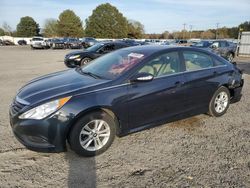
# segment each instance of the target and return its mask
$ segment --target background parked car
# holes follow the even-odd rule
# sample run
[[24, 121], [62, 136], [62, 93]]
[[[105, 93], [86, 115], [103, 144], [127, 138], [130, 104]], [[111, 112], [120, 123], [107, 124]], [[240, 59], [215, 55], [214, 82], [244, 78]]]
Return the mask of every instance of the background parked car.
[[142, 44], [132, 39], [123, 39], [122, 42], [123, 42], [130, 46], [138, 46]]
[[46, 43], [43, 37], [33, 37], [31, 40], [31, 44], [30, 44], [32, 49], [44, 49], [48, 48]]
[[81, 41], [75, 38], [65, 38], [64, 41], [65, 47], [71, 49], [81, 49], [83, 46]]
[[203, 40], [199, 42], [191, 45], [193, 47], [202, 48], [206, 48], [210, 47], [213, 43], [212, 41], [207, 40]]
[[72, 52], [66, 55], [65, 58], [64, 62], [67, 67], [72, 68], [77, 67], [75, 66], [80, 66], [84, 65], [88, 63], [92, 60], [97, 58], [112, 51], [130, 46], [123, 42], [101, 42], [103, 43], [98, 43], [90, 47], [85, 50], [78, 51]]
[[63, 39], [57, 38], [55, 38], [51, 40], [50, 43], [51, 49], [65, 49], [65, 41]]
[[20, 45], [27, 45], [27, 42], [24, 40], [19, 40], [17, 43]]
[[231, 42], [229, 42], [225, 40], [217, 40], [213, 41], [213, 42], [210, 47], [211, 47], [212, 51], [228, 60], [228, 61], [232, 62], [233, 58], [235, 57], [235, 53], [236, 51], [237, 45]]
[[191, 44], [192, 43], [188, 43], [188, 41], [184, 39], [176, 39], [175, 41], [175, 45], [182, 46], [190, 46]]
[[84, 48], [87, 48], [94, 45], [95, 44], [99, 42], [94, 38], [90, 37], [86, 37], [81, 40], [81, 41]]
[[14, 42], [13, 42], [9, 40], [2, 40], [4, 41], [0, 41], [0, 45], [3, 46], [15, 45]]

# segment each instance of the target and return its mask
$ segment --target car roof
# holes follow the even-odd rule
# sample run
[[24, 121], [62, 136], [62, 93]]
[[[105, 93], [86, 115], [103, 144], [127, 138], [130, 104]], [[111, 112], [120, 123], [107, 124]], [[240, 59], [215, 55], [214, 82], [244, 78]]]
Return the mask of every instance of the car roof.
[[105, 44], [119, 44], [128, 45], [124, 42], [120, 41], [102, 41], [104, 42], [100, 42], [98, 43]]
[[213, 55], [214, 54], [204, 49], [192, 47], [186, 46], [174, 46], [156, 45], [143, 45], [141, 46], [134, 46], [121, 49], [122, 50], [127, 50], [132, 51], [136, 53], [148, 53], [146, 54], [151, 55], [155, 53], [159, 53], [165, 51], [167, 52], [169, 49], [169, 51], [176, 50], [176, 51], [183, 50], [190, 50], [198, 52], [203, 52], [207, 54]]

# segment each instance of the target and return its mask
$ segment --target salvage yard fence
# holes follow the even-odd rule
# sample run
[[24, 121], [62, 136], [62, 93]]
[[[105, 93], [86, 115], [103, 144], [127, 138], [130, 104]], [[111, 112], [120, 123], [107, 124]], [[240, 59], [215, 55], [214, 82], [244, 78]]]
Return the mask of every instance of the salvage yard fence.
[[241, 32], [239, 35], [239, 40], [237, 48], [237, 55], [240, 57], [250, 57], [250, 31], [246, 32]]

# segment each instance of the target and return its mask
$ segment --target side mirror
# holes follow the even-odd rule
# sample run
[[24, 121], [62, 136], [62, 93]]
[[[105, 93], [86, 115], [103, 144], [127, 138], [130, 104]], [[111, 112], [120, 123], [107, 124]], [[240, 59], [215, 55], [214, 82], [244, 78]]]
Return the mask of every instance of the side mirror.
[[154, 76], [152, 74], [144, 72], [140, 72], [142, 73], [139, 73], [133, 76], [130, 80], [130, 82], [148, 82], [153, 80]]

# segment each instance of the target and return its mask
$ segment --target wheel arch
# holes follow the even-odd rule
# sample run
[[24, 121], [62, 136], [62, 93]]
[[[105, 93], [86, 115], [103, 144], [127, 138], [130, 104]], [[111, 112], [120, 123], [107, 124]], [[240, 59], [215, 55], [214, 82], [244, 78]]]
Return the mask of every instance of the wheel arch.
[[223, 86], [224, 87], [225, 87], [229, 90], [230, 96], [231, 99], [234, 95], [234, 89], [230, 88], [228, 83], [226, 84], [224, 84], [219, 87], [219, 88]]
[[114, 119], [116, 127], [116, 134], [118, 137], [121, 131], [121, 127], [120, 122], [118, 117], [109, 107], [105, 106], [101, 107], [103, 106], [96, 106], [98, 107], [93, 107], [83, 111], [76, 115], [75, 118], [71, 121], [70, 126], [67, 131], [66, 133], [66, 137], [65, 139], [67, 140], [72, 129], [77, 121], [84, 116], [86, 116], [88, 114], [95, 112], [102, 112], [106, 113], [112, 117]]

